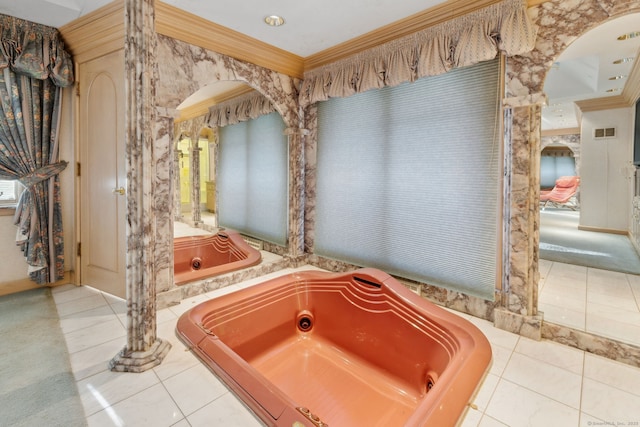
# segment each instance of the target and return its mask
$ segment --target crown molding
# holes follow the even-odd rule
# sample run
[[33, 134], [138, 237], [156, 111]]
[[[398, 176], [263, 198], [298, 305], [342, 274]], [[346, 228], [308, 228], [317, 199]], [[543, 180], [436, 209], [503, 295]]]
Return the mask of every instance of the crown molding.
[[188, 43], [264, 67], [294, 77], [302, 78], [304, 67], [304, 59], [296, 55], [212, 22], [158, 0], [155, 5], [156, 9], [156, 32]]
[[575, 103], [582, 113], [588, 112], [621, 108], [630, 108], [633, 104], [623, 95], [612, 96], [590, 99], [579, 101], [575, 101]]
[[124, 48], [124, 0], [116, 0], [59, 28], [60, 33], [65, 43], [65, 47], [73, 56], [74, 62], [81, 63], [97, 58], [111, 52]]
[[[161, 1], [155, 3], [156, 32], [188, 43], [264, 67], [293, 77], [302, 78], [305, 71], [345, 58], [376, 46], [475, 11], [499, 2], [502, 0], [480, 0], [472, 2], [465, 0], [450, 0], [446, 2], [380, 28], [305, 58], [296, 55], [212, 22]], [[124, 47], [124, 0], [115, 0], [101, 8], [69, 23], [59, 29], [67, 47], [74, 57], [76, 62], [81, 63]], [[527, 0], [527, 6], [532, 7], [543, 3], [548, 0]]]

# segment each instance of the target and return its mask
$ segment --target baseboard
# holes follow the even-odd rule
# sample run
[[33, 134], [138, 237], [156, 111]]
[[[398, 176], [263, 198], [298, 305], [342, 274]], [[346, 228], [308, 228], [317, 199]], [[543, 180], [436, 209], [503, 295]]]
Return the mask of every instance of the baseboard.
[[[6, 295], [29, 290], [43, 287], [39, 285], [32, 281], [28, 278], [21, 279], [7, 282], [0, 283], [0, 296]], [[51, 284], [45, 285], [49, 287], [54, 287], [63, 285], [71, 283], [74, 283], [75, 277], [74, 271], [65, 271], [64, 278]]]
[[579, 225], [577, 229], [584, 231], [588, 231], [606, 233], [613, 234], [629, 236], [629, 232], [625, 230], [612, 229], [596, 227], [587, 226], [583, 226]]

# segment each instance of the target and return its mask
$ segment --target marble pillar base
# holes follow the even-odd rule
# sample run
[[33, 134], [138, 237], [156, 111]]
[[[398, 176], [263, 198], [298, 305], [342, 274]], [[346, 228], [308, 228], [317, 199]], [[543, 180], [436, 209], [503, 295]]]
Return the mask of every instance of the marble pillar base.
[[494, 327], [505, 330], [535, 340], [541, 340], [542, 336], [542, 329], [543, 317], [541, 313], [535, 316], [526, 316], [511, 312], [503, 308], [496, 308], [494, 311]]
[[182, 290], [179, 288], [175, 288], [162, 292], [158, 292], [156, 298], [156, 305], [158, 311], [162, 309], [180, 304], [182, 297]]
[[590, 333], [578, 330], [564, 326], [545, 322], [542, 329], [542, 337], [546, 339], [566, 345], [604, 357], [637, 367], [640, 367], [640, 347], [624, 343], [608, 338], [594, 335]]
[[152, 368], [160, 364], [171, 348], [171, 344], [167, 341], [158, 338], [148, 351], [128, 351], [126, 347], [117, 354], [109, 363], [109, 370], [117, 372], [129, 372], [140, 373]]

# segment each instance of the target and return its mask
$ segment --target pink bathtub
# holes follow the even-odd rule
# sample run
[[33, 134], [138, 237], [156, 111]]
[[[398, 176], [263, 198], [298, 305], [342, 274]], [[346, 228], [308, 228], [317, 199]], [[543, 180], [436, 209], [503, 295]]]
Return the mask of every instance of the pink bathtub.
[[261, 263], [261, 253], [247, 244], [239, 233], [231, 230], [224, 230], [214, 235], [182, 237], [174, 239], [174, 282], [179, 285], [192, 281], [218, 275], [252, 266]]
[[459, 420], [490, 364], [491, 348], [486, 338], [473, 324], [417, 296], [387, 274], [375, 269], [363, 269], [350, 273], [301, 272], [283, 276], [243, 290], [204, 302], [182, 315], [177, 324], [177, 334], [268, 426], [323, 426], [453, 426]]

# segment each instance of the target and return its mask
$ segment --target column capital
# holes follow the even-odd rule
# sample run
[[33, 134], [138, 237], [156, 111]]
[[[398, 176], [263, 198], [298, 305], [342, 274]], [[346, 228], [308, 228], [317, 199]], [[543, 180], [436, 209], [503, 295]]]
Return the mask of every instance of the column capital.
[[302, 128], [298, 128], [290, 127], [291, 128], [287, 128], [284, 130], [284, 134], [288, 136], [293, 135], [305, 136], [310, 134], [310, 130]]
[[535, 105], [547, 105], [547, 98], [546, 94], [541, 92], [537, 93], [515, 97], [503, 98], [503, 107], [507, 108], [520, 107], [530, 106]]

